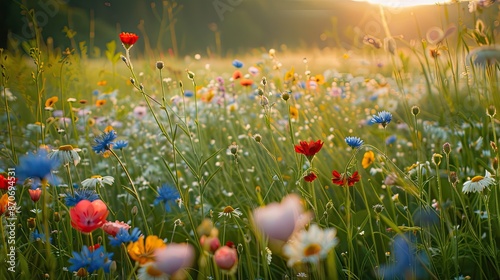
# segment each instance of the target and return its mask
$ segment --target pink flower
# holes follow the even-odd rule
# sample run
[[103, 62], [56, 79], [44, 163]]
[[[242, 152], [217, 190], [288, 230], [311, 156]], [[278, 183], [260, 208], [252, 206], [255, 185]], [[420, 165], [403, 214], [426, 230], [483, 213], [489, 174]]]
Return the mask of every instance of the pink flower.
[[204, 250], [210, 252], [210, 253], [214, 253], [220, 246], [221, 245], [219, 240], [217, 236], [208, 236], [204, 235], [200, 237], [200, 244]]
[[70, 210], [71, 223], [72, 227], [84, 233], [89, 233], [96, 229], [101, 227], [106, 221], [106, 218], [109, 212], [105, 203], [100, 200], [96, 200], [91, 202], [88, 200], [82, 200], [74, 207]]
[[116, 220], [115, 222], [111, 222], [109, 221], [105, 223], [102, 227], [102, 228], [106, 233], [115, 237], [121, 228], [123, 228], [126, 230], [130, 229], [131, 226], [123, 222]]
[[255, 209], [253, 213], [255, 226], [271, 238], [284, 241], [287, 241], [292, 234], [297, 230], [303, 228], [305, 224], [307, 224], [311, 218], [311, 212], [305, 212], [301, 203], [300, 197], [294, 194], [290, 194], [284, 198], [281, 203], [272, 203], [266, 206]]
[[192, 245], [185, 243], [180, 244], [176, 243], [169, 243], [166, 247], [155, 250], [155, 257], [156, 259], [155, 264], [157, 269], [167, 274], [168, 275], [172, 275], [179, 271], [192, 265], [195, 255]]
[[237, 267], [238, 261], [238, 257], [236, 249], [227, 246], [223, 246], [216, 251], [214, 255], [214, 259], [216, 264], [220, 269], [228, 271], [230, 273], [234, 273]]

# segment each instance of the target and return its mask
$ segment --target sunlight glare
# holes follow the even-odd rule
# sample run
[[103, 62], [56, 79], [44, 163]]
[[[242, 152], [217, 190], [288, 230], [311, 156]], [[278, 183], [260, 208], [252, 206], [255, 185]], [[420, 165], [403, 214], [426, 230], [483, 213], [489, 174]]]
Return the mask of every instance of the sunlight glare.
[[363, 2], [368, 2], [374, 4], [380, 4], [385, 6], [394, 8], [403, 7], [407, 7], [425, 5], [433, 5], [440, 4], [451, 3], [451, 0], [356, 0], [354, 1]]

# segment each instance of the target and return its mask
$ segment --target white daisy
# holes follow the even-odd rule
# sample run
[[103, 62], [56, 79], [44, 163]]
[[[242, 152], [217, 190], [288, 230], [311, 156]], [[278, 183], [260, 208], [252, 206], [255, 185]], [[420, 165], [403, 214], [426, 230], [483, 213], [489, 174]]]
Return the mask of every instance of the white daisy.
[[78, 154], [81, 150], [70, 145], [65, 145], [61, 146], [57, 149], [52, 150], [48, 155], [49, 158], [54, 158], [58, 159], [61, 164], [66, 165], [70, 163], [72, 163], [76, 166], [80, 162], [81, 158]]
[[300, 262], [318, 263], [320, 259], [324, 259], [332, 248], [338, 244], [338, 240], [336, 237], [336, 229], [330, 228], [323, 230], [317, 224], [312, 224], [307, 231], [303, 230], [298, 233], [289, 240], [287, 244], [284, 245], [283, 250], [284, 254], [289, 258], [287, 263], [289, 267], [292, 267], [295, 263]]
[[114, 182], [114, 178], [111, 176], [104, 176], [98, 175], [94, 175], [89, 178], [81, 182], [83, 187], [88, 188], [99, 186], [101, 187], [105, 185], [104, 184], [108, 185], [112, 185]]
[[223, 216], [230, 218], [234, 217], [239, 218], [242, 214], [242, 212], [238, 209], [240, 208], [234, 208], [231, 206], [226, 206], [222, 212], [219, 212], [219, 213], [218, 217], [220, 218]]
[[141, 280], [167, 280], [169, 279], [168, 275], [157, 269], [155, 264], [153, 263], [155, 262], [148, 262], [139, 268], [138, 273], [138, 279]]
[[485, 176], [476, 176], [471, 179], [463, 184], [462, 192], [464, 193], [468, 193], [481, 192], [487, 187], [496, 183], [494, 178], [493, 180], [490, 173], [486, 170], [485, 172]]

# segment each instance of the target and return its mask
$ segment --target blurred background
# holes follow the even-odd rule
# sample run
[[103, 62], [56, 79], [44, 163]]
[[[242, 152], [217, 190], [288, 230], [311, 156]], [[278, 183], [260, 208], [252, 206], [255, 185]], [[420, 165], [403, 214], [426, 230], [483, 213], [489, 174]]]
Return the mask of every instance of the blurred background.
[[[189, 0], [166, 1], [156, 0], [139, 1], [133, 0], [81, 1], [73, 0], [1, 0], [0, 5], [1, 36], [0, 47], [7, 48], [16, 48], [22, 42], [33, 38], [33, 28], [27, 19], [26, 13], [21, 7], [33, 11], [31, 15], [36, 19], [44, 41], [50, 40], [55, 47], [77, 49], [81, 41], [89, 47], [90, 56], [97, 55], [96, 49], [104, 49], [107, 42], [118, 39], [118, 33], [124, 31], [137, 33], [142, 39], [135, 47], [148, 54], [183, 55], [197, 53], [222, 56], [249, 51], [256, 48], [284, 48], [293, 49], [316, 48], [334, 48], [351, 49], [361, 45], [363, 36], [370, 35], [383, 39], [385, 34], [381, 19], [379, 5], [360, 1], [342, 0]], [[475, 27], [467, 8], [467, 2], [444, 5], [421, 5], [406, 7], [396, 1], [384, 1], [393, 5], [383, 8], [392, 36], [403, 36], [407, 40], [425, 38], [426, 30], [434, 25], [444, 29], [450, 22], [459, 25], [458, 19], [461, 15], [472, 20], [459, 23], [471, 28]], [[425, 2], [414, 1], [403, 1], [416, 4]], [[494, 13], [498, 13], [498, 9], [491, 9]]]

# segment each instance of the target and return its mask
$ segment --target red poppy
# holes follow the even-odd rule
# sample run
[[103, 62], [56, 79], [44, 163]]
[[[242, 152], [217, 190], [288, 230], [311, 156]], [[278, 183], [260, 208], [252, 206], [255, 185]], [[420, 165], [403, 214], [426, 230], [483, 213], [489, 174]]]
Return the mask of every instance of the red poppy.
[[74, 228], [84, 233], [89, 233], [96, 229], [101, 227], [106, 222], [106, 218], [109, 212], [104, 202], [100, 200], [96, 200], [92, 202], [88, 200], [83, 200], [77, 203], [75, 207], [70, 210], [71, 224]]
[[337, 171], [335, 169], [332, 173], [333, 176], [332, 181], [335, 184], [340, 186], [344, 186], [346, 185], [350, 187], [354, 185], [355, 183], [359, 182], [361, 178], [358, 172], [356, 171], [350, 176], [348, 178], [346, 174], [341, 174]]
[[317, 177], [317, 176], [314, 172], [310, 172], [308, 175], [304, 176], [304, 180], [307, 182], [313, 182]]
[[315, 141], [310, 141], [309, 143], [306, 141], [300, 141], [299, 145], [295, 145], [295, 152], [303, 154], [308, 158], [310, 162], [315, 155], [315, 154], [319, 152], [323, 145], [323, 142], [320, 140]]
[[17, 178], [9, 177], [4, 177], [1, 173], [0, 176], [0, 189], [7, 190], [8, 190], [9, 186], [14, 186], [17, 182]]
[[135, 33], [134, 33], [123, 32], [119, 34], [119, 37], [125, 48], [128, 49], [133, 45], [136, 43], [139, 38]]
[[253, 83], [254, 82], [250, 79], [249, 79], [244, 78], [240, 80], [240, 84], [243, 86], [247, 87], [252, 85]]
[[233, 76], [232, 76], [234, 80], [240, 79], [242, 77], [242, 73], [238, 70], [236, 70], [233, 74]]
[[38, 188], [34, 190], [32, 189], [27, 190], [29, 191], [30, 198], [31, 198], [33, 202], [37, 202], [40, 198], [42, 191], [40, 188]]

